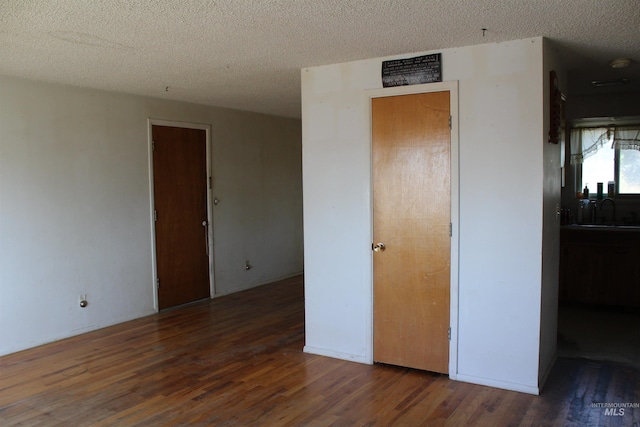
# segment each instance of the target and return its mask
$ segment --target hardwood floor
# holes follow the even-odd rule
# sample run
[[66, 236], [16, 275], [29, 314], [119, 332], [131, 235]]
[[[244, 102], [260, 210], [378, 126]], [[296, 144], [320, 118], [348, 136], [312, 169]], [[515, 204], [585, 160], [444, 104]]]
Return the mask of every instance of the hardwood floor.
[[56, 426], [173, 425], [256, 426], [373, 426], [472, 425], [485, 426], [530, 425], [587, 426], [610, 425], [632, 426], [640, 424], [640, 408], [626, 408], [623, 416], [605, 415], [605, 408], [592, 408], [592, 402], [629, 403], [640, 402], [640, 371], [631, 367], [573, 359], [559, 359], [540, 397], [452, 381], [445, 376], [414, 370], [382, 365], [370, 366], [302, 353], [304, 325], [302, 278], [297, 277], [236, 294], [180, 308], [0, 358], [0, 425]]

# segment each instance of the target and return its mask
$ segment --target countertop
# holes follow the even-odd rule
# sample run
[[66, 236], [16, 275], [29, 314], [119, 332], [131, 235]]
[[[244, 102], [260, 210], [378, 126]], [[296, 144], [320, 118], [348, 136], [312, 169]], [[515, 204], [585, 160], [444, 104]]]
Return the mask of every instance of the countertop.
[[565, 225], [561, 226], [561, 229], [571, 230], [590, 231], [597, 231], [620, 232], [640, 232], [640, 225], [613, 225], [591, 224], [573, 224], [569, 225]]

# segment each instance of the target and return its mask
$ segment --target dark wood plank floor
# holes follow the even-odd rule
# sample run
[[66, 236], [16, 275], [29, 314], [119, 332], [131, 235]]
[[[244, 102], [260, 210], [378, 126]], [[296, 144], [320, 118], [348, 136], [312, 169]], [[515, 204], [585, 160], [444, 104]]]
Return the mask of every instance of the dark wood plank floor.
[[302, 277], [298, 277], [214, 300], [180, 308], [0, 358], [0, 425], [59, 426], [170, 425], [259, 426], [397, 426], [448, 425], [505, 426], [509, 425], [592, 426], [608, 425], [631, 426], [640, 424], [640, 409], [625, 409], [624, 415], [605, 415], [605, 408], [592, 408], [592, 402], [627, 403], [640, 402], [640, 372], [634, 368], [574, 359], [559, 359], [540, 397], [453, 381], [444, 376], [384, 365], [370, 366], [302, 353], [304, 324]]

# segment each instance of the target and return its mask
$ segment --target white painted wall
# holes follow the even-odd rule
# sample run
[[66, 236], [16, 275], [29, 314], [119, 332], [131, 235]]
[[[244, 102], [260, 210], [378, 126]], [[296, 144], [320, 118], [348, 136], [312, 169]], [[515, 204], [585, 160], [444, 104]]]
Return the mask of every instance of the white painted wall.
[[[543, 118], [543, 38], [442, 50], [444, 81], [459, 80], [460, 206], [459, 299], [458, 366], [451, 376], [461, 380], [534, 393], [538, 392], [541, 281], [544, 129]], [[371, 317], [372, 294], [370, 141], [366, 137], [370, 121], [366, 90], [381, 88], [380, 73], [382, 60], [411, 57], [432, 51], [303, 69], [302, 75], [303, 154], [306, 308], [306, 351], [368, 363], [372, 362]]]
[[[214, 192], [222, 201], [214, 210], [216, 289], [219, 294], [237, 291], [302, 272], [301, 123], [297, 120], [162, 100], [54, 85], [0, 77], [0, 355], [153, 313], [153, 298], [148, 137], [148, 118], [207, 124], [212, 125]], [[78, 294], [88, 294], [89, 307], [79, 309]], [[245, 272], [244, 263], [248, 258], [254, 268]]]

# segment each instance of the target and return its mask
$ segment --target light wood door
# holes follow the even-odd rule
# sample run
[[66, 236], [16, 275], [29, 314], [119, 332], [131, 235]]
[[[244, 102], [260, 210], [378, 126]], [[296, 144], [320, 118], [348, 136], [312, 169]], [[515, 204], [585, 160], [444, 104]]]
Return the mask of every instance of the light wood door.
[[157, 276], [159, 280], [158, 295], [159, 308], [163, 309], [210, 297], [207, 228], [207, 204], [206, 135], [204, 130], [153, 125], [152, 130], [153, 145], [154, 201], [156, 213], [155, 227]]
[[374, 253], [374, 361], [443, 373], [448, 373], [449, 347], [450, 241], [450, 92], [444, 91], [428, 93], [378, 98], [372, 99], [373, 201], [374, 244], [383, 243], [384, 249]]

